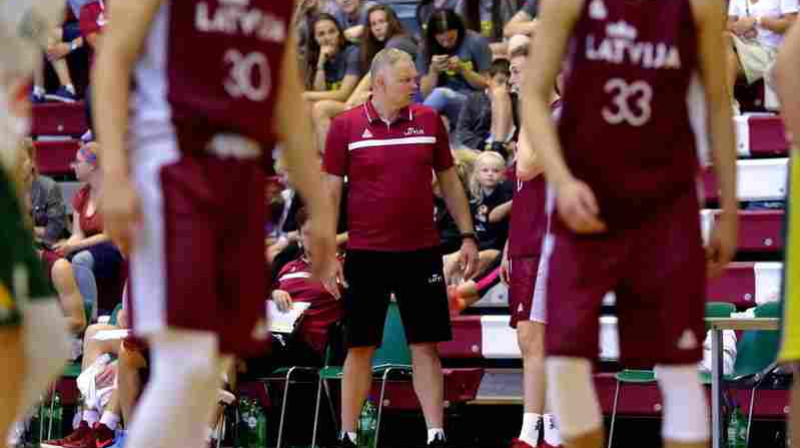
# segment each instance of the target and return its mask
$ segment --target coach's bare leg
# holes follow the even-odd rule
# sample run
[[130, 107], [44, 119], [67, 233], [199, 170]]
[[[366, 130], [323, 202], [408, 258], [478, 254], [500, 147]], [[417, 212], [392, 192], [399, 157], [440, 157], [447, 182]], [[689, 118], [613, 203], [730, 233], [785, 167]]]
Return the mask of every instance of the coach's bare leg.
[[415, 392], [420, 402], [426, 422], [428, 428], [443, 428], [444, 389], [442, 367], [436, 343], [410, 344], [413, 369], [413, 384]]
[[546, 386], [544, 360], [544, 343], [545, 325], [539, 322], [527, 321], [520, 321], [517, 325], [517, 338], [522, 357], [523, 367], [524, 412], [529, 413], [543, 414], [545, 405], [545, 392]]
[[16, 419], [22, 398], [21, 390], [25, 373], [26, 361], [24, 355], [23, 333], [21, 327], [16, 326], [0, 329], [0, 374], [3, 378], [0, 382], [0, 448], [6, 448], [7, 439], [11, 426]]
[[348, 351], [344, 367], [342, 386], [342, 432], [355, 432], [357, 420], [364, 402], [370, 390], [372, 379], [371, 365], [375, 347], [350, 347]]

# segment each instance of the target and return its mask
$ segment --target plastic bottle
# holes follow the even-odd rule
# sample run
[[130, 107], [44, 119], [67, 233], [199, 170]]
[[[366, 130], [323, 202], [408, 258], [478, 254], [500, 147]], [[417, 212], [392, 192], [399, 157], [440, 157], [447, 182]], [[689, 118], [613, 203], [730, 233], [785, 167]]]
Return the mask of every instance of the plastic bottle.
[[[240, 418], [238, 434], [236, 446], [239, 448], [249, 448], [253, 444], [256, 422], [253, 418], [253, 408], [252, 401], [246, 397], [242, 397], [239, 402], [239, 410]], [[253, 423], [251, 428], [251, 422]]]
[[372, 448], [375, 439], [377, 426], [377, 409], [370, 399], [366, 399], [359, 416], [357, 434], [357, 446], [364, 448]]
[[747, 422], [742, 413], [738, 405], [734, 403], [733, 408], [726, 431], [727, 438], [727, 442], [726, 444], [727, 448], [746, 448]]
[[63, 409], [61, 397], [59, 393], [55, 392], [53, 397], [52, 410], [52, 417], [50, 425], [48, 428], [48, 439], [60, 439], [63, 435]]
[[267, 448], [267, 417], [265, 411], [258, 402], [254, 402], [253, 406], [256, 422], [254, 438], [256, 444], [249, 448]]

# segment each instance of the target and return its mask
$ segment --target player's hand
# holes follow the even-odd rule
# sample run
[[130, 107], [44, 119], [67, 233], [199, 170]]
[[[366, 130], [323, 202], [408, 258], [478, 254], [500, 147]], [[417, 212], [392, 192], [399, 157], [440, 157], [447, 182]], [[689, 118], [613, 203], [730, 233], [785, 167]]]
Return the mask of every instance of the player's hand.
[[459, 266], [465, 281], [474, 277], [478, 272], [478, 259], [479, 257], [477, 243], [471, 238], [464, 238], [459, 252]]
[[599, 217], [599, 207], [595, 196], [590, 187], [585, 183], [576, 179], [571, 179], [563, 183], [557, 190], [557, 207], [559, 215], [564, 223], [573, 231], [580, 234], [584, 234], [601, 233], [607, 231], [607, 226]]
[[341, 298], [341, 287], [347, 288], [347, 284], [344, 277], [341, 265], [337, 257], [335, 231], [335, 226], [328, 224], [328, 220], [323, 217], [314, 217], [311, 222], [311, 246], [310, 250], [312, 261], [313, 273], [315, 277], [320, 280], [327, 291], [337, 299]]
[[117, 177], [113, 179], [106, 177], [109, 181], [104, 184], [103, 192], [101, 198], [101, 206], [104, 223], [104, 231], [123, 254], [128, 254], [134, 242], [135, 228], [140, 225], [142, 218], [140, 199], [131, 181], [127, 176]]
[[754, 30], [756, 25], [756, 19], [753, 17], [745, 17], [738, 20], [733, 26], [734, 30], [737, 34], [742, 35], [746, 33], [747, 31]]
[[275, 303], [279, 311], [284, 312], [284, 313], [292, 309], [293, 302], [291, 297], [289, 293], [285, 291], [281, 290], [274, 290], [272, 293], [272, 299]]
[[95, 379], [95, 384], [98, 389], [113, 386], [117, 371], [117, 362], [112, 362], [107, 364], [103, 371], [96, 374]]
[[504, 251], [502, 256], [500, 268], [500, 277], [502, 282], [507, 285], [510, 285], [510, 270], [511, 270], [510, 266], [510, 262], [506, 251]]
[[707, 278], [715, 278], [721, 275], [726, 266], [733, 258], [735, 254], [738, 235], [738, 219], [735, 209], [733, 212], [727, 213], [724, 212], [720, 218], [715, 224], [705, 250], [707, 271]]

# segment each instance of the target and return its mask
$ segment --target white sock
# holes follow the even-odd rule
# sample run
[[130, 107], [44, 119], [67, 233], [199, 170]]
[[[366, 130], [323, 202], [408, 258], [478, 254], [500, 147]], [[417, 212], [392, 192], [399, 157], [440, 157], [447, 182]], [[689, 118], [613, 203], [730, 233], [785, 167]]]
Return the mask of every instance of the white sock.
[[340, 439], [344, 439], [345, 436], [349, 438], [349, 440], [355, 444], [357, 440], [357, 433], [355, 432], [345, 431], [341, 431], [340, 438]]
[[543, 417], [544, 435], [544, 439], [549, 445], [554, 446], [558, 446], [562, 444], [562, 441], [558, 427], [557, 421], [554, 415], [550, 414], [545, 414]]
[[532, 446], [538, 445], [540, 426], [540, 422], [542, 418], [542, 414], [526, 412], [523, 415], [523, 421], [520, 434], [518, 439]]
[[44, 95], [46, 92], [44, 88], [40, 86], [34, 86], [33, 89], [33, 93], [36, 95]]
[[71, 92], [71, 93], [75, 94], [75, 88], [73, 84], [69, 84], [65, 85], [65, 88]]
[[428, 436], [427, 443], [429, 444], [435, 440], [436, 440], [437, 436], [441, 436], [441, 439], [445, 440], [445, 434], [443, 428], [429, 428], [428, 431]]
[[103, 424], [112, 430], [116, 429], [120, 420], [120, 416], [111, 412], [105, 411], [102, 415], [100, 419], [100, 423]]
[[99, 413], [95, 410], [84, 410], [83, 413], [83, 420], [87, 422], [91, 428], [96, 423], [99, 421]]

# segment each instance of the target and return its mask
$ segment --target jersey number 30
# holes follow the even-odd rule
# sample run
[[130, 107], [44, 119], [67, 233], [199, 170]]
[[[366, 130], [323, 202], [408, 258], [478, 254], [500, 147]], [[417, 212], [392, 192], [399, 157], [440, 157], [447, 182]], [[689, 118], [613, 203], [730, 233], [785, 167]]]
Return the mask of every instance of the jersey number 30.
[[224, 87], [228, 94], [237, 99], [243, 97], [251, 101], [258, 102], [265, 100], [269, 95], [271, 88], [271, 76], [269, 64], [265, 54], [258, 52], [252, 52], [245, 55], [234, 49], [229, 49], [224, 56], [225, 64], [229, 66], [229, 74], [224, 83]]
[[606, 122], [610, 124], [615, 125], [626, 123], [632, 126], [641, 126], [648, 122], [652, 114], [651, 103], [653, 94], [651, 86], [645, 81], [636, 81], [629, 84], [624, 80], [619, 78], [612, 78], [605, 83], [604, 91], [612, 95], [611, 101], [611, 105], [603, 107], [601, 113]]

